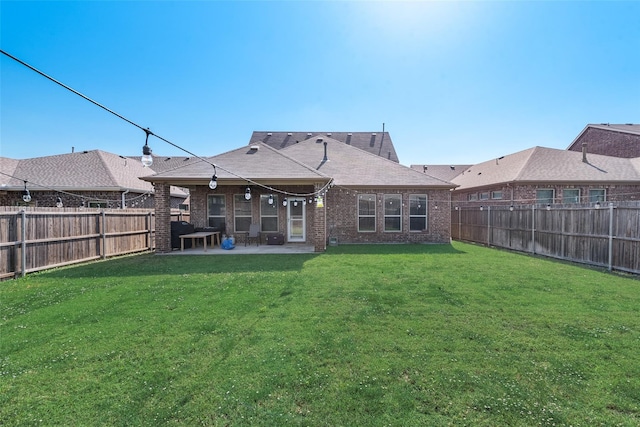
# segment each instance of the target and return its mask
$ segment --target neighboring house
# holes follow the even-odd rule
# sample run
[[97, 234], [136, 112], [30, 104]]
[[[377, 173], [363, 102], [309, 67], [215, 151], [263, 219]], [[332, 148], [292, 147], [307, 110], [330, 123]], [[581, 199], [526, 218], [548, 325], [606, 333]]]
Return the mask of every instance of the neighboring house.
[[[216, 227], [230, 235], [245, 233], [251, 224], [259, 224], [263, 234], [278, 233], [283, 235], [286, 242], [312, 244], [316, 251], [324, 251], [330, 239], [342, 243], [425, 242], [446, 243], [450, 242], [450, 214], [446, 208], [450, 202], [450, 191], [455, 185], [418, 172], [370, 151], [364, 151], [345, 142], [316, 134], [304, 139], [291, 133], [296, 142], [281, 143], [276, 150], [270, 144], [257, 141], [255, 132], [250, 145], [190, 164], [186, 167], [140, 178], [154, 183], [156, 195], [156, 246], [158, 251], [170, 251], [170, 220], [167, 203], [162, 201], [170, 185], [189, 188], [191, 198], [191, 221], [195, 227]], [[217, 187], [212, 190], [208, 184], [215, 174]]]
[[249, 144], [256, 142], [262, 142], [276, 149], [282, 149], [305, 140], [313, 140], [319, 138], [330, 138], [379, 156], [398, 163], [399, 161], [389, 132], [287, 132], [259, 131], [254, 131], [250, 139]]
[[526, 150], [474, 165], [467, 168], [451, 181], [459, 186], [453, 191], [452, 198], [454, 205], [477, 204], [544, 204], [569, 203], [592, 203], [610, 201], [625, 201], [640, 200], [640, 157], [629, 159], [541, 147], [534, 147]]
[[640, 124], [588, 124], [567, 149], [571, 151], [583, 152], [583, 144], [588, 154], [597, 154], [625, 158], [635, 158], [640, 157]]
[[[154, 207], [153, 186], [147, 182], [140, 180], [139, 177], [155, 173], [152, 169], [146, 168], [137, 160], [98, 150], [92, 150], [58, 155], [19, 160], [0, 158], [0, 199], [0, 206], [13, 206], [20, 205], [44, 207], [55, 207], [60, 201], [64, 207], [92, 207], [115, 208], [127, 207], [150, 208]], [[187, 198], [188, 194], [174, 187], [171, 191], [170, 206], [176, 208]], [[31, 196], [31, 201], [27, 203], [23, 202], [22, 193], [26, 187]]]

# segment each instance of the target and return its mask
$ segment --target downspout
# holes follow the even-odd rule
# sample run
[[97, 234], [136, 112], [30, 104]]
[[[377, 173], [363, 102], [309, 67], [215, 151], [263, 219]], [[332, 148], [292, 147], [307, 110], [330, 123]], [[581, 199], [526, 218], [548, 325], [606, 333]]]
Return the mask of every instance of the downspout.
[[125, 209], [125, 195], [129, 193], [131, 191], [128, 189], [121, 194], [121, 209]]

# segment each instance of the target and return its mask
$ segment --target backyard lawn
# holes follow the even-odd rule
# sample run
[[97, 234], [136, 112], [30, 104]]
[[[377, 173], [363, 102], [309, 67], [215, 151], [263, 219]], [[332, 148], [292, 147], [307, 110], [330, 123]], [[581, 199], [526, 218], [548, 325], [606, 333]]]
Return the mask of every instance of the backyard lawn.
[[450, 245], [383, 245], [330, 247], [325, 254], [194, 256], [165, 256], [145, 254], [38, 273], [17, 280], [0, 282], [0, 425], [219, 426], [640, 426], [640, 280], [589, 268], [457, 242]]

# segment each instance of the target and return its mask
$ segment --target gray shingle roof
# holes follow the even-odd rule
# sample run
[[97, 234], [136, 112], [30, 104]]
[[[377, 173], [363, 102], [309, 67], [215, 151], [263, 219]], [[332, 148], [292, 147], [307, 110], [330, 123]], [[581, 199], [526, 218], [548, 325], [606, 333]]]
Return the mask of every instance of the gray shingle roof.
[[[287, 147], [282, 150], [285, 154], [311, 166], [317, 170], [333, 178], [335, 185], [365, 187], [382, 187], [386, 186], [409, 187], [455, 188], [454, 184], [422, 173], [392, 161], [343, 143], [332, 138], [325, 137], [323, 138], [309, 139]], [[327, 153], [328, 161], [324, 162], [324, 142], [327, 142]]]
[[451, 182], [454, 178], [470, 167], [472, 165], [411, 165], [410, 167], [415, 170], [440, 179]]
[[282, 149], [294, 144], [307, 140], [311, 140], [315, 141], [318, 137], [329, 137], [333, 139], [398, 163], [399, 161], [391, 138], [389, 132], [320, 132], [316, 131], [312, 132], [308, 131], [304, 132], [299, 131], [295, 132], [254, 131], [250, 140], [250, 144], [257, 142], [262, 142], [276, 149]]
[[248, 180], [266, 184], [284, 180], [312, 182], [317, 181], [328, 181], [329, 177], [269, 146], [262, 143], [255, 143], [215, 156], [206, 158], [206, 161], [199, 159], [195, 160], [184, 167], [170, 170], [143, 178], [148, 181], [157, 182], [170, 182], [175, 185], [203, 185], [208, 183], [214, 173], [214, 169], [210, 162], [216, 165], [216, 175], [220, 184], [227, 184], [244, 183]]
[[584, 182], [595, 183], [627, 183], [640, 184], [640, 160], [590, 154], [587, 155], [588, 163], [582, 162], [582, 152], [569, 151], [542, 147], [534, 147], [526, 150], [471, 166], [452, 181], [459, 186], [459, 190], [510, 182], [531, 183], [557, 183], [561, 182], [574, 183]]
[[19, 179], [14, 178], [7, 182], [8, 186], [19, 188], [25, 186], [20, 178], [36, 185], [31, 188], [38, 189], [38, 185], [51, 189], [71, 191], [76, 190], [92, 190], [119, 191], [130, 190], [136, 192], [147, 192], [152, 190], [152, 185], [137, 178], [154, 172], [143, 167], [140, 162], [118, 155], [98, 150], [87, 151], [19, 160], [12, 175]]

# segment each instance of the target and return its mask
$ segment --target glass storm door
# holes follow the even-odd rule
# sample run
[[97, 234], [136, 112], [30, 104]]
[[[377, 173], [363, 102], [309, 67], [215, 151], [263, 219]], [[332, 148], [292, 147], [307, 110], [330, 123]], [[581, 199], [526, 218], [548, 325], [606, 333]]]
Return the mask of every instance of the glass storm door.
[[305, 206], [304, 199], [289, 199], [287, 206], [288, 232], [288, 242], [304, 242], [306, 239]]

